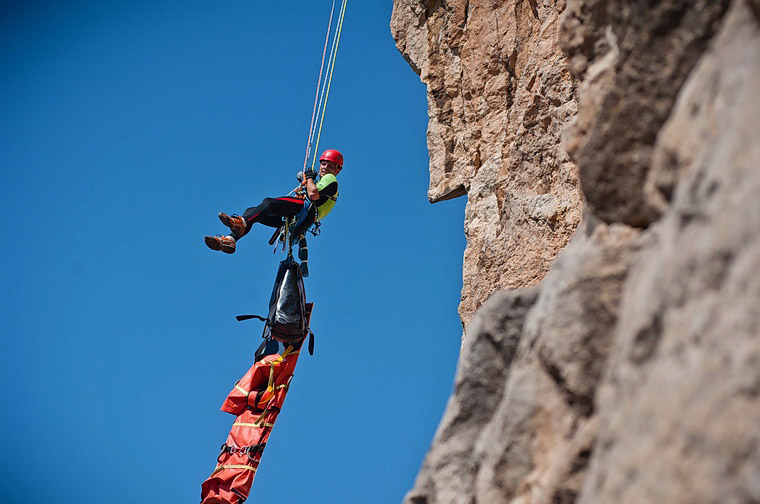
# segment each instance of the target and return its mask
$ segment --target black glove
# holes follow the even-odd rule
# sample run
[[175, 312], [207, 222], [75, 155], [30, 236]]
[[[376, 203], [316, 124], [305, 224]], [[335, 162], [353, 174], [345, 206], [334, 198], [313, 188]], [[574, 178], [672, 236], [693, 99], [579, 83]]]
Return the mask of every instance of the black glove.
[[311, 169], [307, 169], [304, 173], [305, 178], [307, 179], [311, 178], [312, 180], [316, 179], [317, 175], [317, 173], [315, 170]]

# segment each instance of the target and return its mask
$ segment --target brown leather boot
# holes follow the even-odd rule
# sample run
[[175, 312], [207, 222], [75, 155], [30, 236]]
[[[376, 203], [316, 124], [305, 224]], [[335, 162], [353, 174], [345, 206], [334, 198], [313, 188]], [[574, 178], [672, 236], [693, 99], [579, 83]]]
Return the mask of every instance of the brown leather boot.
[[219, 212], [218, 216], [221, 222], [226, 226], [230, 228], [230, 230], [238, 236], [243, 236], [245, 233], [247, 228], [247, 224], [244, 218], [240, 216], [234, 214], [230, 216], [222, 212]]
[[220, 250], [226, 253], [231, 254], [235, 253], [236, 247], [236, 242], [232, 237], [228, 236], [223, 236], [218, 235], [214, 236], [205, 236], [204, 240], [207, 246], [213, 250]]

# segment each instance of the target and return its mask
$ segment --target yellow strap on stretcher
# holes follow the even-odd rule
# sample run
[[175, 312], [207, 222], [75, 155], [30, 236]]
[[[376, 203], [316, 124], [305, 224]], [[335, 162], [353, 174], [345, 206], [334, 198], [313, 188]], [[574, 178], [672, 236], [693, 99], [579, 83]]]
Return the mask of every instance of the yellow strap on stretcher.
[[212, 471], [212, 476], [218, 472], [223, 470], [226, 469], [242, 469], [249, 470], [254, 472], [258, 469], [257, 468], [252, 466], [246, 465], [220, 465], [222, 466], [217, 466], [213, 472]]

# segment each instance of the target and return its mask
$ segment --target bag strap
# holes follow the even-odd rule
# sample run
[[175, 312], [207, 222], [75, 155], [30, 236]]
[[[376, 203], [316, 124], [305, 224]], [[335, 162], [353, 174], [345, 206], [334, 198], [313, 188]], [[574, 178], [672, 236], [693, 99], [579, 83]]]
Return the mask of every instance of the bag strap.
[[253, 319], [255, 318], [264, 322], [268, 322], [269, 319], [256, 315], [237, 315], [236, 318], [237, 321], [241, 321]]
[[308, 330], [309, 334], [308, 349], [309, 355], [313, 356], [314, 352], [314, 341], [315, 337], [313, 332], [310, 329]]

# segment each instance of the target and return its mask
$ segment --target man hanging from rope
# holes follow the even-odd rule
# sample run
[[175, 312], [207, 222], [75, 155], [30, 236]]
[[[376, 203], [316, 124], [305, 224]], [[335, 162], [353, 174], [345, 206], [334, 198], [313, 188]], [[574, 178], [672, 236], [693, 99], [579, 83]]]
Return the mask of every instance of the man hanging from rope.
[[234, 214], [230, 216], [222, 212], [217, 215], [223, 224], [230, 228], [230, 235], [205, 236], [205, 243], [209, 248], [231, 254], [235, 253], [237, 241], [249, 232], [254, 223], [260, 223], [270, 227], [279, 228], [282, 224], [283, 218], [292, 218], [299, 214], [308, 205], [306, 219], [298, 228], [304, 231], [314, 222], [322, 220], [333, 208], [338, 196], [338, 185], [337, 176], [343, 168], [343, 156], [338, 150], [329, 149], [324, 151], [320, 157], [319, 180], [315, 182], [317, 174], [312, 168], [304, 171], [302, 186], [305, 190], [306, 198], [287, 196], [276, 198], [265, 198], [259, 206], [248, 208], [241, 217]]

